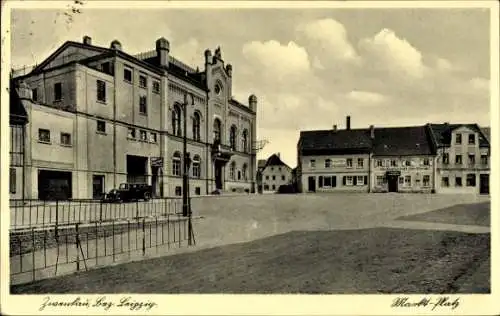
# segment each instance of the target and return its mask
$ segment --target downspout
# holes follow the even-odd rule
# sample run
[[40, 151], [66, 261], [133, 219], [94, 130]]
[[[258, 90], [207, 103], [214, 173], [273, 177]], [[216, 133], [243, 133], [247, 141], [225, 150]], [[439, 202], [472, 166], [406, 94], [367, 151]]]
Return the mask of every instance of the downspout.
[[371, 159], [372, 153], [369, 151], [368, 173], [368, 193], [371, 193], [371, 185], [372, 181], [371, 176], [372, 178], [371, 169]]
[[[210, 148], [209, 133], [209, 125], [211, 121], [209, 118], [208, 105], [209, 98], [209, 94], [208, 89], [205, 89], [206, 94], [205, 111], [206, 115], [205, 119], [206, 123], [204, 124], [205, 126], [205, 138], [206, 148], [205, 146], [206, 154], [206, 159], [205, 165], [206, 163], [205, 172], [205, 178], [206, 186], [205, 184], [206, 191], [206, 195], [210, 194], [209, 193], [209, 168], [211, 165], [212, 160]], [[215, 169], [216, 168], [210, 168], [211, 172], [210, 173], [213, 176], [211, 177], [213, 180]]]
[[113, 60], [113, 81], [114, 85], [113, 102], [113, 188], [117, 187], [117, 149], [116, 150], [117, 142], [116, 119], [117, 96], [116, 77], [116, 63], [117, 61], [116, 56], [116, 52], [115, 52]]
[[25, 194], [25, 134], [26, 124], [24, 124], [22, 130], [22, 173], [22, 201], [24, 204]]

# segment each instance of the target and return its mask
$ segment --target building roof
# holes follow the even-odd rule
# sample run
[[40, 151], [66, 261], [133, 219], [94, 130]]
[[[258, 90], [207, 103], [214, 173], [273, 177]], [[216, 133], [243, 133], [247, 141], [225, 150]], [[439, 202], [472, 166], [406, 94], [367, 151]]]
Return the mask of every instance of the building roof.
[[28, 116], [23, 104], [20, 98], [16, 88], [13, 80], [11, 78], [10, 83], [9, 92], [10, 96], [9, 123], [13, 125], [25, 125], [28, 121]]
[[491, 140], [491, 128], [489, 127], [481, 127], [481, 130], [483, 134], [488, 141], [489, 143]]
[[[442, 124], [429, 124], [436, 142], [437, 147], [449, 146], [451, 142], [451, 137], [452, 131], [458, 128], [462, 127], [466, 127], [470, 129], [479, 133], [479, 147], [489, 147], [490, 145], [487, 137], [490, 137], [484, 134], [482, 129], [476, 124], [451, 124], [446, 123]], [[489, 136], [489, 130], [488, 133]]]
[[260, 169], [265, 168], [267, 160], [265, 159], [259, 159], [258, 162], [257, 166], [259, 170]]
[[373, 151], [374, 156], [392, 156], [415, 155], [429, 155], [433, 154], [432, 141], [430, 137], [430, 131], [427, 130], [425, 126], [415, 126], [411, 127], [402, 127], [380, 128], [374, 128]]
[[372, 145], [368, 129], [352, 129], [348, 130], [325, 130], [303, 131], [300, 134], [299, 147], [303, 155], [304, 154], [320, 154], [323, 152], [333, 153], [338, 152], [338, 153], [361, 152], [369, 152]]
[[268, 167], [269, 166], [285, 166], [291, 169], [287, 164], [282, 161], [278, 154], [273, 154], [268, 158], [264, 167], [264, 169]]

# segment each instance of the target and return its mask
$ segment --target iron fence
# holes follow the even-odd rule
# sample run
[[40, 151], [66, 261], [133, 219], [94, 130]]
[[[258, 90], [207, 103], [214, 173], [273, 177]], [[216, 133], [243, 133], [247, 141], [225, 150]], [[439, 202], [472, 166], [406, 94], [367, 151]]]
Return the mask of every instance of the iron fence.
[[166, 214], [166, 216], [123, 220], [113, 220], [108, 222], [82, 223], [76, 223], [51, 229], [41, 229], [33, 228], [22, 230], [10, 230], [10, 268], [11, 284], [21, 284], [41, 279], [88, 269], [97, 266], [103, 266], [119, 262], [124, 262], [142, 258], [149, 254], [157, 254], [165, 252], [174, 247], [179, 248], [191, 240], [189, 234], [194, 240], [194, 233], [189, 229], [190, 219], [182, 216]]
[[154, 199], [147, 201], [136, 201], [125, 203], [111, 203], [101, 200], [93, 200], [89, 199], [52, 201], [32, 200], [21, 199], [17, 200], [10, 199], [10, 225], [11, 229], [65, 225], [79, 223], [86, 223], [103, 222], [124, 219], [129, 219], [147, 217], [157, 217], [178, 214], [182, 213], [182, 199], [178, 197], [168, 197], [170, 198]]

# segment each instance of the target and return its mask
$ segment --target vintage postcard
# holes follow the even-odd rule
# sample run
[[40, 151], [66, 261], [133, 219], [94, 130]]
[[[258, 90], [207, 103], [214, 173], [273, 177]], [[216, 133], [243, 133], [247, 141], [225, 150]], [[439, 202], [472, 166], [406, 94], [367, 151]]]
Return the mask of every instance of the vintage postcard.
[[4, 1], [2, 5], [1, 230], [2, 314], [89, 315], [111, 314], [184, 315], [389, 315], [499, 315], [499, 146], [498, 3], [493, 1], [444, 2], [278, 1], [195, 2], [181, 1], [74, 1]]

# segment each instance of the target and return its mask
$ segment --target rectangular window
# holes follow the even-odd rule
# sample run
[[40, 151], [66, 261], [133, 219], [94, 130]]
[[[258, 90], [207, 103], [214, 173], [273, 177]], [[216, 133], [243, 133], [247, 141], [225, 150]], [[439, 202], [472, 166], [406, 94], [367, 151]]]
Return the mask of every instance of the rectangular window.
[[488, 156], [486, 155], [481, 155], [481, 164], [483, 165], [487, 165], [488, 163]]
[[139, 112], [141, 114], [147, 114], [147, 100], [146, 96], [140, 96], [139, 103], [140, 103]]
[[424, 175], [423, 178], [423, 186], [426, 187], [430, 186], [430, 175]]
[[327, 187], [331, 187], [332, 183], [331, 182], [331, 178], [330, 176], [326, 176], [325, 178], [324, 176], [324, 186]]
[[160, 82], [155, 80], [153, 82], [153, 92], [159, 94], [160, 92]]
[[157, 134], [155, 133], [150, 133], [150, 142], [155, 143], [157, 142]]
[[468, 157], [468, 162], [470, 165], [474, 165], [475, 163], [475, 154], [469, 154]]
[[146, 88], [147, 86], [147, 77], [144, 75], [140, 75], [139, 78], [139, 86], [142, 88]]
[[37, 100], [38, 102], [38, 90], [39, 89], [36, 88], [32, 89], [32, 100], [36, 102]]
[[468, 137], [468, 144], [475, 144], [475, 134], [469, 134]]
[[272, 188], [273, 191], [276, 190], [276, 187], [273, 183]]
[[105, 74], [113, 75], [113, 68], [110, 62], [106, 62], [102, 64], [101, 63], [101, 68], [102, 72], [107, 73]]
[[405, 176], [404, 178], [405, 184], [404, 182], [405, 186], [411, 186], [411, 176]]
[[353, 164], [352, 158], [348, 158], [347, 160], [346, 158], [346, 167], [348, 168], [352, 168], [352, 164]]
[[281, 177], [282, 182], [283, 181], [285, 181], [285, 176], [283, 174]]
[[16, 192], [16, 173], [16, 169], [14, 168], [10, 168], [9, 179], [9, 189], [11, 194], [15, 194]]
[[410, 160], [406, 160], [405, 162], [405, 166], [411, 166], [411, 161]]
[[181, 196], [182, 194], [182, 187], [180, 186], [176, 186], [175, 189], [175, 195], [177, 196]]
[[201, 174], [200, 164], [199, 162], [195, 162], [192, 164], [193, 168], [192, 166], [193, 177], [196, 178], [200, 178]]
[[272, 177], [273, 182], [275, 179], [276, 181], [276, 176], [274, 174]]
[[44, 129], [39, 129], [38, 134], [39, 141], [45, 143], [50, 143], [50, 130]]
[[54, 101], [58, 101], [62, 100], [62, 83], [55, 83], [54, 86]]
[[443, 164], [449, 164], [449, 154], [447, 153], [443, 153]]
[[458, 175], [455, 179], [455, 186], [458, 187], [462, 187], [462, 177], [458, 177]]
[[124, 81], [131, 83], [132, 83], [132, 69], [124, 68]]
[[462, 156], [460, 155], [456, 155], [455, 164], [460, 165], [462, 164]]
[[360, 186], [364, 185], [364, 176], [357, 176], [356, 183], [359, 187]]
[[383, 164], [382, 160], [378, 159], [377, 161], [376, 159], [376, 166], [378, 167], [382, 167], [383, 165]]
[[195, 195], [201, 195], [201, 188], [200, 187], [196, 187], [195, 190]]
[[466, 179], [468, 188], [469, 187], [475, 187], [476, 185], [476, 175], [474, 174], [467, 174], [467, 178]]
[[97, 121], [97, 132], [104, 133], [106, 132], [106, 126], [105, 121]]
[[363, 168], [364, 164], [364, 159], [362, 158], [358, 158], [357, 161], [357, 167], [359, 168]]
[[396, 167], [397, 165], [397, 160], [393, 160], [395, 159], [391, 160], [391, 164], [390, 162], [391, 167]]
[[376, 182], [377, 186], [382, 186], [384, 183], [384, 177], [382, 176], [377, 176], [376, 178]]
[[442, 186], [445, 187], [449, 187], [449, 178], [447, 177], [442, 177]]
[[462, 135], [460, 134], [456, 134], [456, 139], [455, 137], [456, 142], [454, 143], [458, 144], [461, 144], [462, 142]]
[[140, 133], [140, 140], [143, 141], [147, 141], [147, 132], [143, 130], [141, 130]]
[[331, 159], [326, 159], [325, 162], [325, 168], [331, 168]]
[[61, 133], [61, 145], [70, 146], [71, 146], [71, 134], [67, 133]]
[[315, 164], [316, 166], [315, 161], [315, 160], [310, 160], [310, 168], [315, 168]]
[[425, 166], [429, 166], [430, 165], [429, 158], [424, 158], [423, 161], [423, 165]]
[[399, 184], [404, 184], [404, 177], [400, 177], [398, 178]]
[[97, 81], [97, 100], [101, 102], [106, 102], [106, 85], [104, 81], [98, 80]]
[[346, 185], [350, 186], [353, 185], [353, 176], [346, 176]]

